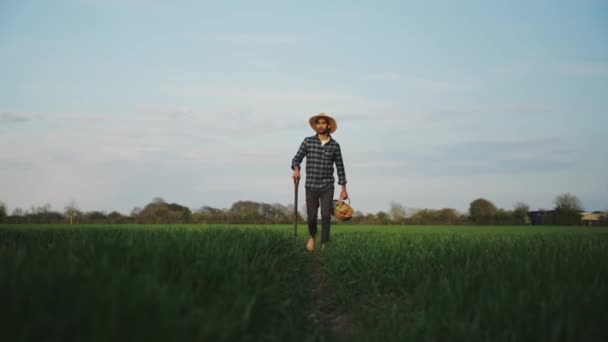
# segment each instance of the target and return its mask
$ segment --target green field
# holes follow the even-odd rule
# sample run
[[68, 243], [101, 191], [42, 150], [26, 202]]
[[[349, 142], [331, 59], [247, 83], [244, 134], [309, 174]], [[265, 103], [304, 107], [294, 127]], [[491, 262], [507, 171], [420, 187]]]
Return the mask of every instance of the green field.
[[293, 238], [293, 226], [236, 225], [224, 226], [205, 225], [25, 226], [0, 226], [0, 341], [107, 341], [111, 340], [134, 341], [200, 340], [209, 341], [319, 341], [344, 340], [375, 341], [608, 341], [608, 228], [571, 227], [359, 226], [333, 225], [330, 248], [310, 254], [305, 251], [306, 225], [298, 225], [298, 238]]

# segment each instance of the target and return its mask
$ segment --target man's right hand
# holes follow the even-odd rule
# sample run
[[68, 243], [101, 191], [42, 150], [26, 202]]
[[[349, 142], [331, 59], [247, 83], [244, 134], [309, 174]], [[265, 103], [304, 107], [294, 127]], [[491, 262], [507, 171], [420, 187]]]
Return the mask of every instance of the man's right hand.
[[292, 176], [294, 180], [295, 182], [295, 180], [299, 180], [300, 178], [301, 177], [299, 168], [295, 168], [293, 174], [293, 176]]

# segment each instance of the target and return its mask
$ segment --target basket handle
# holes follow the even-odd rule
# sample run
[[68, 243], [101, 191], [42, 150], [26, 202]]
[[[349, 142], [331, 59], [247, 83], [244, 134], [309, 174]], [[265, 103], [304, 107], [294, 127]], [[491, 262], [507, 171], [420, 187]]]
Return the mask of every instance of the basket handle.
[[[348, 202], [349, 206], [350, 204], [350, 198], [347, 198]], [[344, 200], [339, 200], [340, 202], [344, 202]]]

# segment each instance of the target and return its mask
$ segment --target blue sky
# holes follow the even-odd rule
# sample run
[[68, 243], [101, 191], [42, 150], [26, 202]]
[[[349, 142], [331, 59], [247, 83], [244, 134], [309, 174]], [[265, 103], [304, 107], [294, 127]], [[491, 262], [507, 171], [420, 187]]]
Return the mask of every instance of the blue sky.
[[118, 210], [125, 213], [157, 196], [195, 209], [205, 205], [226, 208], [239, 199], [286, 204], [294, 202], [290, 163], [303, 137], [314, 134], [307, 123], [309, 116], [323, 111], [337, 118], [339, 128], [333, 137], [341, 143], [352, 206], [365, 212], [387, 210], [392, 200], [413, 208], [453, 208], [465, 212], [473, 199], [483, 197], [508, 210], [519, 200], [535, 208], [552, 208], [554, 196], [567, 191], [580, 197], [587, 211], [608, 209], [608, 137], [608, 4], [604, 1], [311, 1], [303, 2], [277, 1], [154, 1], [126, 0], [23, 1], [9, 0], [0, 4], [0, 199], [11, 209], [50, 204], [59, 211], [72, 199], [84, 210]]

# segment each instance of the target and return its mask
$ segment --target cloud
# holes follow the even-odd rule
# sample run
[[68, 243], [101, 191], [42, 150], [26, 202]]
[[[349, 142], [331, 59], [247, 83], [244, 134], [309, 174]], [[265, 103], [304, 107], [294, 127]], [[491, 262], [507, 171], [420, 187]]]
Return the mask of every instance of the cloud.
[[516, 141], [471, 141], [440, 145], [420, 146], [414, 146], [407, 148], [400, 148], [382, 153], [354, 153], [351, 162], [354, 167], [362, 168], [362, 172], [367, 173], [424, 175], [461, 176], [468, 176], [486, 174], [508, 174], [557, 172], [570, 169], [577, 165], [577, 153], [575, 148], [566, 146], [564, 142], [556, 138], [541, 139]]
[[[64, 121], [57, 129], [34, 132], [8, 132], [0, 135], [0, 146], [18, 146], [18, 148], [0, 150], [0, 185], [12, 205], [26, 206], [50, 202], [61, 207], [72, 197], [85, 209], [127, 210], [136, 205], [142, 205], [157, 195], [195, 208], [202, 205], [223, 206], [240, 199], [287, 202], [293, 198], [293, 185], [290, 181], [289, 163], [297, 147], [283, 139], [283, 132], [269, 134], [278, 127], [267, 124], [290, 125], [294, 120], [271, 114], [260, 114], [263, 119], [234, 111], [225, 115], [190, 106], [160, 107], [146, 106], [121, 117], [87, 114], [91, 118], [103, 117], [105, 121], [69, 120], [70, 116], [60, 117]], [[358, 206], [365, 211], [386, 209], [388, 198], [396, 198], [418, 206], [436, 207], [465, 205], [476, 193], [485, 191], [503, 194], [514, 189], [513, 198], [530, 198], [537, 193], [547, 193], [556, 182], [536, 188], [535, 179], [560, 179], [577, 164], [578, 147], [568, 145], [561, 137], [541, 139], [511, 140], [468, 140], [447, 144], [409, 145], [392, 142], [385, 145], [383, 139], [372, 140], [363, 146], [368, 152], [357, 151], [345, 143], [345, 160], [351, 195], [360, 197]], [[375, 114], [362, 112], [343, 116], [345, 120], [362, 121], [372, 119]], [[307, 129], [304, 117], [298, 129]]]
[[546, 158], [567, 155], [573, 151], [563, 146], [562, 142], [557, 138], [546, 138], [541, 139], [514, 141], [490, 141], [486, 140], [476, 141], [467, 141], [443, 146], [438, 149], [436, 156], [444, 159], [473, 160], [523, 159], [534, 159], [542, 157]]
[[108, 117], [103, 115], [92, 113], [77, 113], [79, 114], [59, 115], [52, 118], [58, 121], [73, 122], [94, 122], [98, 123], [108, 119]]
[[246, 165], [253, 162], [263, 162], [267, 165], [282, 163], [277, 161], [277, 155], [287, 155], [289, 151], [284, 146], [273, 144], [272, 151], [268, 150], [269, 139], [265, 146], [257, 137], [267, 136], [292, 123], [289, 119], [272, 116], [257, 117], [240, 113], [220, 112], [207, 112], [195, 108], [178, 107], [174, 108], [140, 109], [124, 116], [108, 116], [88, 114], [82, 117], [75, 115], [63, 115], [54, 117], [46, 122], [47, 125], [59, 124], [54, 129], [32, 132], [7, 132], [0, 135], [0, 146], [19, 146], [19, 148], [7, 148], [0, 150], [0, 165], [7, 169], [23, 163], [74, 165], [92, 165], [116, 161], [157, 162], [194, 161], [207, 165]]
[[32, 114], [28, 113], [24, 113], [12, 112], [4, 111], [6, 112], [0, 112], [0, 124], [3, 123], [9, 124], [22, 123], [27, 122], [32, 120], [37, 117], [36, 116]]
[[8, 170], [12, 170], [21, 172], [29, 170], [33, 168], [33, 164], [31, 162], [19, 161], [8, 159], [4, 160], [0, 160], [0, 171]]
[[418, 110], [426, 117], [436, 122], [443, 121], [449, 121], [457, 124], [464, 125], [478, 124], [492, 118], [503, 118], [507, 117], [514, 118], [520, 116], [524, 116], [532, 115], [536, 117], [540, 114], [558, 114], [563, 110], [554, 106], [541, 103], [526, 102], [498, 103], [489, 104], [483, 103], [451, 103], [448, 99], [445, 102], [422, 105]]
[[[386, 101], [369, 97], [340, 92], [332, 89], [308, 89], [304, 88], [292, 89], [265, 87], [222, 86], [206, 87], [191, 87], [177, 88], [176, 95], [188, 100], [204, 103], [204, 108], [189, 108], [179, 111], [171, 109], [162, 109], [166, 115], [184, 118], [195, 121], [204, 118], [207, 123], [225, 125], [229, 131], [253, 129], [259, 128], [267, 131], [276, 127], [287, 129], [302, 127], [301, 120], [319, 112], [325, 112], [329, 114], [339, 116], [339, 122], [367, 120], [378, 117], [385, 118], [398, 116], [393, 114], [385, 115], [390, 111], [394, 111], [395, 105]], [[146, 111], [159, 112], [151, 106]]]

